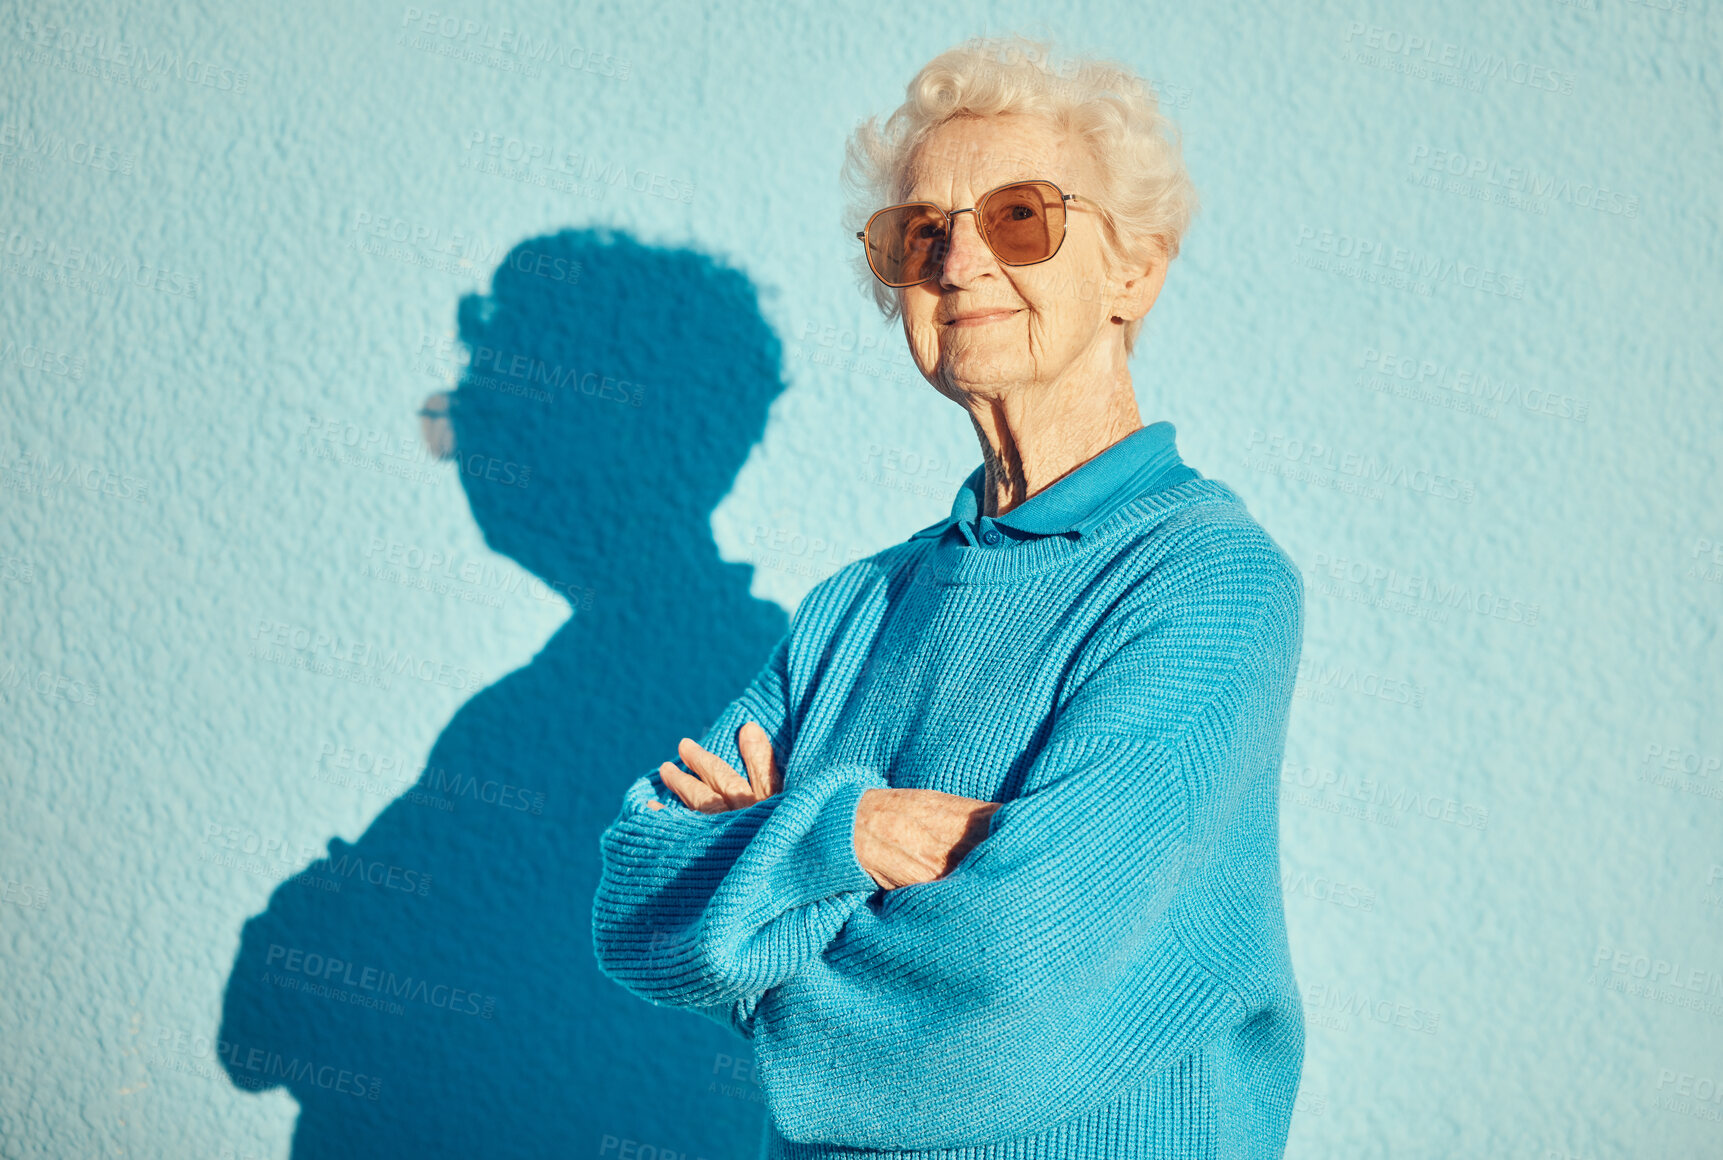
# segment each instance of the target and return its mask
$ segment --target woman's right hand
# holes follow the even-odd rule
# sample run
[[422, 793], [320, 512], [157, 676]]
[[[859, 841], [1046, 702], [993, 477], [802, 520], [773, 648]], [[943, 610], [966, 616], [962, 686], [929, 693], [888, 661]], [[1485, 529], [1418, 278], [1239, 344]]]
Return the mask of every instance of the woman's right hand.
[[884, 890], [936, 880], [948, 874], [989, 833], [990, 819], [1000, 804], [926, 789], [869, 788], [861, 795], [855, 819], [854, 844], [858, 863]]
[[[991, 815], [1000, 804], [926, 789], [869, 788], [860, 798], [855, 818], [854, 847], [858, 863], [885, 890], [937, 880], [949, 873], [989, 832]], [[663, 762], [659, 772], [667, 787], [688, 806], [704, 813], [721, 813], [754, 805], [781, 790], [781, 778], [767, 733], [751, 720], [738, 729], [737, 743], [749, 775], [745, 781], [729, 764], [688, 738], [680, 740], [679, 755], [698, 776], [684, 773], [671, 762]], [[655, 801], [647, 803], [650, 810], [665, 808]]]
[[[678, 747], [679, 756], [698, 776], [682, 772], [675, 764], [667, 761], [661, 764], [659, 773], [666, 786], [689, 807], [705, 813], [721, 813], [754, 805], [779, 791], [781, 781], [768, 734], [757, 722], [747, 721], [739, 728], [736, 741], [748, 774], [746, 781], [725, 761], [689, 738], [682, 738]], [[661, 802], [648, 802], [648, 809], [663, 809]]]

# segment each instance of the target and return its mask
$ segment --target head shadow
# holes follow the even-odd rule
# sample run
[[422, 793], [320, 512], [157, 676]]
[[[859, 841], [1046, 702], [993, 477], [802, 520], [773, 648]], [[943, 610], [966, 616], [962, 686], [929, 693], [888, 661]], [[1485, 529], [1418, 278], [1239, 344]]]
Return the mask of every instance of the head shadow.
[[[599, 872], [598, 834], [619, 812], [625, 786], [673, 756], [680, 736], [699, 736], [754, 675], [788, 625], [781, 606], [749, 596], [752, 566], [721, 561], [708, 522], [765, 427], [770, 404], [782, 389], [779, 346], [747, 277], [693, 251], [653, 248], [609, 231], [571, 230], [520, 242], [497, 269], [490, 294], [459, 301], [459, 340], [471, 356], [455, 391], [430, 397], [423, 412], [426, 440], [453, 459], [485, 541], [570, 602], [575, 612], [530, 662], [465, 702], [437, 738], [426, 763], [391, 782], [337, 743], [324, 746], [316, 776], [334, 793], [388, 793], [392, 800], [355, 844], [331, 838], [327, 856], [280, 884], [264, 913], [247, 921], [226, 990], [219, 1036], [222, 1064], [233, 1083], [250, 1090], [286, 1087], [300, 1104], [294, 1158], [658, 1154], [717, 1160], [757, 1155], [765, 1115], [748, 1042], [697, 1015], [646, 1004], [599, 973], [591, 943], [591, 903]], [[431, 600], [444, 616], [485, 616], [485, 604], [406, 587], [399, 598]]]

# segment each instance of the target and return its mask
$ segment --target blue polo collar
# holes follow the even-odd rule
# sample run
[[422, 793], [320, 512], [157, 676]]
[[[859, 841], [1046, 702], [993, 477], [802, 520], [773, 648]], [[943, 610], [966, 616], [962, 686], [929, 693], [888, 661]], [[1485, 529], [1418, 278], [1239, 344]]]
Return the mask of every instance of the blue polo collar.
[[986, 464], [979, 465], [959, 487], [948, 517], [912, 535], [910, 539], [941, 537], [956, 526], [971, 543], [995, 526], [1016, 540], [1060, 534], [1082, 537], [1133, 499], [1202, 476], [1182, 461], [1176, 450], [1174, 425], [1160, 420], [1131, 433], [1006, 514], [980, 518]]

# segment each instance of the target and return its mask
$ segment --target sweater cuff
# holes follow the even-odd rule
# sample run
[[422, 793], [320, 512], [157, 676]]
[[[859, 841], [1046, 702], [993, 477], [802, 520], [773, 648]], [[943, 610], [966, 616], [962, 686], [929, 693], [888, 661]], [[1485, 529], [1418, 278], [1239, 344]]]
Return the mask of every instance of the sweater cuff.
[[856, 814], [861, 797], [869, 788], [887, 788], [885, 776], [871, 767], [851, 764], [819, 768], [788, 791], [783, 806], [806, 819], [785, 858], [794, 869], [788, 880], [795, 883], [797, 897], [787, 901], [795, 907], [853, 891], [870, 893], [881, 888], [856, 859], [854, 840]]

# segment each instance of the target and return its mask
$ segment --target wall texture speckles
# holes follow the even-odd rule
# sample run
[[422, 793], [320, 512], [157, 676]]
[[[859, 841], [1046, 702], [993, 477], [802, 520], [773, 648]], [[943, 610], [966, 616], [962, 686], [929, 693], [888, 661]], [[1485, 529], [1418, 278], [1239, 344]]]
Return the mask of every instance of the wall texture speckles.
[[1121, 58], [1152, 80], [1178, 123], [1203, 206], [1132, 359], [1144, 421], [1172, 420], [1186, 462], [1234, 487], [1305, 572], [1308, 627], [1281, 796], [1286, 907], [1309, 1033], [1289, 1156], [1600, 1158], [1723, 1154], [1723, 531], [1715, 381], [1719, 359], [1717, 11], [1689, 0], [1492, 5], [1026, 5], [516, 4], [506, 10], [412, 6], [21, 5], [0, 16], [0, 601], [0, 1152], [9, 1157], [435, 1155], [751, 1158], [765, 1112], [748, 1045], [711, 1024], [635, 1001], [594, 973], [587, 926], [597, 833], [628, 783], [705, 726], [751, 674], [809, 587], [939, 517], [980, 454], [962, 414], [928, 388], [855, 279], [837, 175], [849, 128], [894, 107], [916, 67], [969, 34], [1025, 31]]

